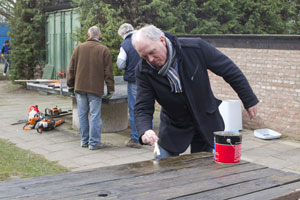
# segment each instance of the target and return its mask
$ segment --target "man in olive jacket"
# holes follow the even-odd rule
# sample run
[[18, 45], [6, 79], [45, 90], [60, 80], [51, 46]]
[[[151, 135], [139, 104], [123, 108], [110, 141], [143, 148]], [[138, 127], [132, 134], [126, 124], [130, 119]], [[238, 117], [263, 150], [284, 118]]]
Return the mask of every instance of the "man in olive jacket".
[[[112, 58], [109, 49], [100, 42], [101, 35], [99, 27], [94, 26], [88, 29], [88, 40], [78, 45], [73, 52], [67, 75], [67, 84], [71, 91], [74, 90], [78, 108], [79, 128], [81, 136], [81, 146], [85, 148], [87, 147], [91, 150], [101, 148], [100, 142], [102, 125], [101, 114], [102, 97], [104, 94], [104, 81], [107, 86], [107, 95], [103, 98], [110, 98], [114, 91], [114, 79], [112, 69]], [[90, 112], [90, 118], [87, 117]]]
[[[151, 24], [142, 28], [135, 33], [132, 38], [132, 43], [143, 60], [137, 68], [136, 74], [137, 86], [137, 95], [135, 107], [135, 119], [136, 125], [139, 135], [140, 143], [154, 145], [157, 141], [160, 151], [160, 155], [157, 159], [178, 155], [186, 150], [191, 144], [191, 153], [199, 152], [203, 151], [212, 152], [214, 147], [213, 140], [213, 131], [224, 131], [224, 123], [218, 109], [221, 101], [216, 99], [211, 89], [207, 69], [222, 77], [235, 90], [242, 101], [251, 118], [256, 116], [258, 99], [252, 90], [246, 78], [239, 68], [228, 57], [206, 42], [199, 38], [177, 38], [173, 35], [165, 33]], [[158, 136], [152, 129], [152, 121], [153, 117], [155, 100], [161, 105], [160, 124]]]

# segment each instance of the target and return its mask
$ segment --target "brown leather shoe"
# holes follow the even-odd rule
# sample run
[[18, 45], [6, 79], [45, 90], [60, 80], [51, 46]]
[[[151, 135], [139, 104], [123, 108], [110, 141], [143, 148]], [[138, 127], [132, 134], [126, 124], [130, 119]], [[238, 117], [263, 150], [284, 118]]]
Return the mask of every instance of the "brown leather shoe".
[[143, 146], [138, 142], [136, 142], [131, 139], [126, 143], [126, 147], [135, 148], [139, 149]]

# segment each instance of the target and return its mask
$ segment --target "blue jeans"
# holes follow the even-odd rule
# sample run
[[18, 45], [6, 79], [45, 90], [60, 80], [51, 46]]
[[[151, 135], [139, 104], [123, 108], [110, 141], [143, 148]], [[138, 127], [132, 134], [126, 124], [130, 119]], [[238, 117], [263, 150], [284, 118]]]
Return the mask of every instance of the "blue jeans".
[[8, 69], [9, 70], [11, 62], [8, 57], [9, 56], [5, 56], [4, 60], [5, 62], [4, 69], [3, 73], [7, 73]]
[[81, 136], [81, 145], [83, 145], [87, 144], [90, 146], [96, 146], [100, 143], [101, 135], [102, 124], [101, 115], [101, 110], [102, 100], [101, 96], [98, 96], [93, 94], [80, 92], [80, 93], [75, 92], [75, 95], [77, 103], [78, 112], [79, 124], [79, 128]]
[[[179, 153], [173, 153], [166, 150], [160, 146], [159, 147], [160, 151], [160, 155], [155, 158], [156, 159], [168, 158], [168, 157], [179, 156]], [[208, 152], [213, 153], [214, 151], [214, 149], [209, 147], [210, 148], [208, 148], [205, 150], [198, 151], [192, 152], [192, 146], [191, 148], [191, 153], [204, 152]]]
[[157, 160], [170, 157], [174, 156], [178, 156], [180, 154], [178, 153], [173, 153], [166, 150], [160, 146], [158, 144], [160, 152], [160, 153], [161, 154], [154, 159], [159, 159]]
[[134, 120], [134, 107], [136, 100], [136, 83], [134, 83], [128, 82], [127, 89], [128, 95], [128, 99], [129, 117], [130, 125], [132, 130], [131, 135], [131, 139], [136, 142], [138, 142], [139, 138], [138, 139], [138, 134]]

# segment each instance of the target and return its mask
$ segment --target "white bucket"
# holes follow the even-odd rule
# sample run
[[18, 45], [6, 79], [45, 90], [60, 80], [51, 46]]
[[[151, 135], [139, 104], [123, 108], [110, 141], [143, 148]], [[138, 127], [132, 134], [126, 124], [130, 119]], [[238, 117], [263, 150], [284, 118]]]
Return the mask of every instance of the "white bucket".
[[239, 100], [223, 100], [219, 107], [219, 110], [221, 114], [225, 124], [225, 130], [223, 131], [238, 132], [243, 129], [242, 126], [242, 114], [241, 101]]

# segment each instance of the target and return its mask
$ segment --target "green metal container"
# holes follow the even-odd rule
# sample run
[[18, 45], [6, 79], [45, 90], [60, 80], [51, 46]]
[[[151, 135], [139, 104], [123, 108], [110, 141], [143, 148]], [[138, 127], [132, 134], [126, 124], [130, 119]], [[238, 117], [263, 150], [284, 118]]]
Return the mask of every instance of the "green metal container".
[[72, 33], [75, 33], [76, 28], [80, 27], [80, 23], [78, 18], [79, 14], [72, 9], [66, 10], [61, 10], [54, 12], [48, 13], [47, 19], [46, 32], [46, 65], [43, 74], [43, 79], [53, 79], [62, 78], [58, 74], [58, 72], [66, 73], [67, 71], [69, 62], [74, 48], [78, 44], [72, 38]]

